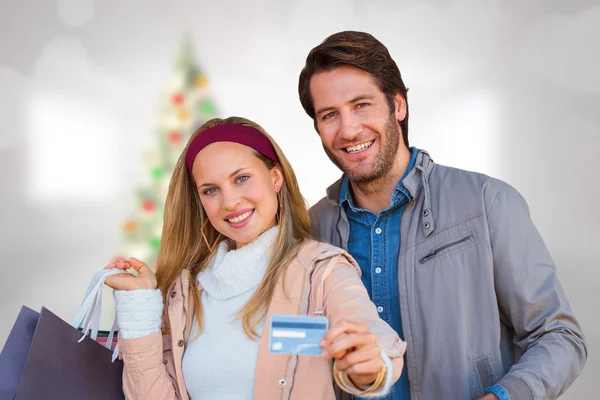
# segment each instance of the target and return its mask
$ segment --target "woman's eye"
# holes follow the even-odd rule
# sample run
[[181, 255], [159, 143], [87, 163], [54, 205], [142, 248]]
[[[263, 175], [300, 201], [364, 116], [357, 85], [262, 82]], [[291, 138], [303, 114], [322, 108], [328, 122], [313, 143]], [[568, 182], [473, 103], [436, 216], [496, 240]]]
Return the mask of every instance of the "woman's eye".
[[245, 181], [249, 178], [249, 176], [243, 175], [241, 176], [240, 176], [236, 179], [236, 183], [241, 183]]
[[213, 194], [218, 190], [215, 188], [209, 188], [208, 190], [207, 188], [204, 192], [205, 195], [209, 195]]

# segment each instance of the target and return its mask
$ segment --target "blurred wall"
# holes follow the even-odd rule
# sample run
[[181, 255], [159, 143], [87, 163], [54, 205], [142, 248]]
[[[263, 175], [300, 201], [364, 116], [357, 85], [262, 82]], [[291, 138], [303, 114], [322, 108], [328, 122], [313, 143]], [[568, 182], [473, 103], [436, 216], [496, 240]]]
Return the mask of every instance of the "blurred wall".
[[73, 0], [12, 2], [0, 0], [0, 248], [2, 279], [0, 286], [0, 343], [4, 343], [22, 303], [38, 310], [43, 304], [68, 321], [73, 317], [93, 272], [104, 266], [120, 247], [120, 224], [130, 210], [133, 187], [145, 171], [140, 150], [152, 147], [156, 109], [183, 33], [190, 32], [200, 64], [211, 79], [213, 92], [223, 115], [241, 115], [258, 121], [276, 138], [295, 167], [302, 190], [311, 205], [324, 195], [324, 189], [341, 174], [327, 160], [311, 122], [301, 108], [297, 93], [297, 78], [308, 51], [332, 32], [348, 29], [369, 31], [389, 47], [410, 89], [410, 144], [428, 150], [436, 162], [490, 174], [514, 185], [528, 200], [533, 217], [556, 262], [562, 284], [589, 340], [589, 355], [587, 367], [564, 399], [596, 399], [595, 378], [600, 372], [600, 323], [598, 319], [600, 263], [594, 248], [600, 240], [600, 113], [600, 5], [594, 0], [530, 0], [523, 2], [512, 0], [327, 1], [303, 0], [203, 1]]

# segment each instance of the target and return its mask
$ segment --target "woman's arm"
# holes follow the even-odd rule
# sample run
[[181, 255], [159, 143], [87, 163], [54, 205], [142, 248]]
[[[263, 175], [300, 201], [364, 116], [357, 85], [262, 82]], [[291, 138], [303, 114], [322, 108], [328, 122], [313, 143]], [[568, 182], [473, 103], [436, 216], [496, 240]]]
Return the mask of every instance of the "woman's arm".
[[161, 334], [162, 297], [160, 290], [140, 289], [129, 291], [115, 291], [117, 315], [117, 321], [119, 325], [119, 335], [118, 339], [120, 354], [124, 362], [123, 377], [123, 390], [127, 399], [155, 399], [166, 400], [178, 399], [175, 382], [170, 340], [170, 336]]
[[[322, 268], [318, 273], [316, 281], [323, 280], [323, 293], [324, 313], [329, 319], [331, 327], [324, 338], [323, 347], [328, 356], [336, 359], [334, 366], [341, 372], [342, 386], [344, 382], [353, 384], [357, 390], [368, 388], [377, 379], [385, 364], [386, 370], [384, 379], [380, 387], [368, 395], [383, 395], [399, 379], [403, 366], [403, 355], [407, 344], [401, 341], [395, 331], [384, 321], [379, 318], [376, 308], [369, 298], [355, 266], [344, 256], [340, 256], [331, 268]], [[354, 391], [353, 387], [341, 387], [348, 392]], [[343, 381], [346, 373], [351, 382]]]
[[111, 282], [107, 279], [106, 283], [115, 289], [114, 294], [116, 302], [117, 321], [119, 328], [119, 355], [123, 360], [124, 364], [123, 375], [123, 390], [127, 399], [132, 400], [139, 399], [176, 400], [181, 398], [177, 389], [171, 346], [171, 336], [161, 334], [161, 327], [163, 312], [163, 302], [160, 290], [156, 289], [156, 281], [151, 270], [138, 260], [132, 259], [130, 263], [124, 261], [110, 264], [107, 268], [119, 268], [125, 270], [132, 266], [140, 273], [137, 277], [129, 274], [111, 276]]

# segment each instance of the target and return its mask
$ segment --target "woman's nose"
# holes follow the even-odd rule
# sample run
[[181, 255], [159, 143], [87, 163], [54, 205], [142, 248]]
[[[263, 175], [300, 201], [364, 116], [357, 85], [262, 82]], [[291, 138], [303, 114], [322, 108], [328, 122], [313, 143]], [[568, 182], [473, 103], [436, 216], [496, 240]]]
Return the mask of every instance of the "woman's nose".
[[223, 190], [223, 203], [222, 205], [225, 210], [231, 211], [235, 211], [239, 206], [241, 202], [241, 197], [239, 193], [236, 192], [238, 191], [232, 190]]

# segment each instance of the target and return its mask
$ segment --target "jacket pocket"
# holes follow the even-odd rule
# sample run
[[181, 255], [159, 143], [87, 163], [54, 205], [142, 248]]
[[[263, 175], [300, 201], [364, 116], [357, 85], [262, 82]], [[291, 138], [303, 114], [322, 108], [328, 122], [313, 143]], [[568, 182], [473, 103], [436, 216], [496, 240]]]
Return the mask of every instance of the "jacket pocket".
[[478, 385], [480, 390], [477, 396], [483, 396], [485, 389], [491, 386], [497, 381], [495, 376], [491, 358], [489, 355], [484, 355], [486, 356], [479, 357], [473, 360], [475, 371], [478, 381]]
[[422, 265], [440, 256], [446, 254], [450, 254], [451, 250], [456, 250], [461, 245], [466, 246], [470, 240], [472, 242], [474, 238], [473, 234], [468, 234], [461, 238], [450, 242], [435, 248], [423, 256], [419, 259], [419, 263]]

